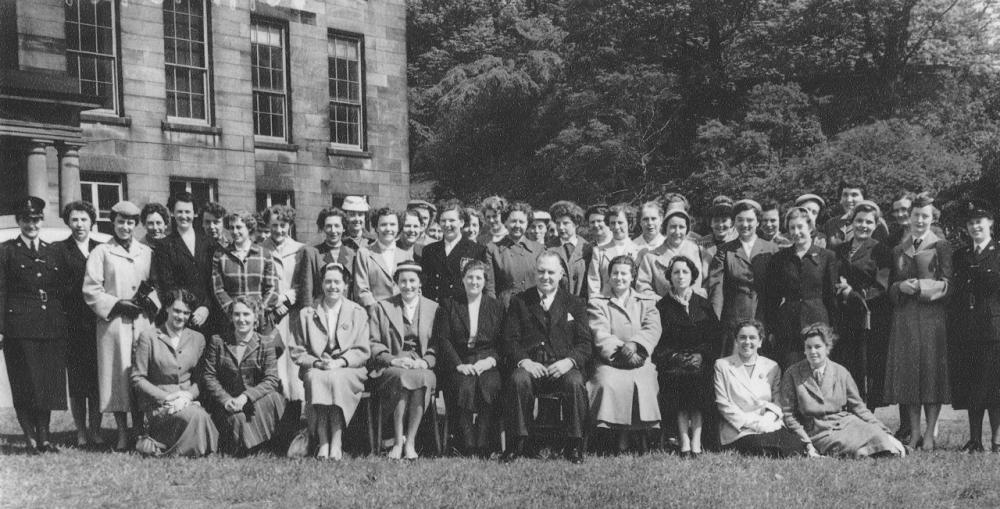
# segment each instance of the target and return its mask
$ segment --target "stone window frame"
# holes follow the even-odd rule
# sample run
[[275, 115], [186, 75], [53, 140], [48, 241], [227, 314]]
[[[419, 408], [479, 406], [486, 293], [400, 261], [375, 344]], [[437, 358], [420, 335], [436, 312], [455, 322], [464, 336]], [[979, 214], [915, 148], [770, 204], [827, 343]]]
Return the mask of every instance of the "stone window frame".
[[[289, 25], [281, 20], [252, 16], [250, 30], [251, 75], [253, 130], [256, 140], [286, 143], [291, 141], [291, 93], [289, 63]], [[261, 46], [267, 46], [273, 51], [267, 54], [266, 67], [261, 65]], [[258, 30], [263, 27], [267, 28], [268, 41], [258, 41], [261, 34]], [[274, 118], [280, 118], [281, 133], [274, 131]], [[261, 100], [267, 98], [269, 111], [261, 112]], [[276, 76], [280, 76], [282, 82], [280, 87], [273, 86]], [[280, 104], [282, 109], [281, 114], [275, 113], [274, 104]], [[264, 131], [263, 120], [267, 116], [269, 130]], [[274, 49], [281, 50], [276, 61]], [[265, 75], [268, 83], [262, 85], [262, 79]], [[281, 64], [280, 69], [275, 64]]]
[[[98, 93], [101, 82], [112, 89], [107, 95], [111, 100], [111, 106], [88, 111], [99, 115], [116, 116], [123, 115], [123, 106], [120, 27], [120, 0], [110, 0], [97, 3], [81, 1], [66, 3], [64, 24], [67, 66], [67, 72], [78, 80], [80, 93], [102, 97], [106, 97]], [[94, 80], [81, 79], [82, 63], [83, 58], [91, 59], [94, 67]], [[99, 61], [108, 62], [109, 81], [99, 81], [97, 65]], [[83, 44], [84, 36], [93, 36], [93, 46], [85, 49]], [[94, 17], [87, 22], [83, 15], [85, 9]], [[110, 19], [103, 23], [101, 19], [103, 8]], [[93, 82], [93, 91], [84, 88], [84, 82]]]
[[[211, 49], [212, 45], [211, 20], [211, 3], [207, 0], [171, 0], [163, 2], [162, 10], [164, 31], [164, 69], [166, 121], [170, 123], [191, 123], [203, 125], [212, 125], [214, 114]], [[200, 14], [201, 22], [199, 31], [200, 39], [192, 35], [191, 19], [194, 12], [190, 7], [200, 4], [201, 9]], [[186, 25], [187, 35], [179, 34], [177, 20], [182, 16], [189, 20]], [[180, 111], [181, 95], [186, 96], [188, 106], [185, 111]], [[201, 90], [194, 90], [195, 79], [200, 75]], [[196, 105], [201, 102], [200, 117], [196, 113]], [[181, 76], [187, 84], [183, 87], [179, 86]], [[194, 47], [201, 45], [201, 52], [196, 52]], [[200, 64], [193, 59], [199, 55], [201, 59]], [[178, 58], [184, 54], [188, 55], [186, 59]]]
[[[328, 71], [328, 93], [329, 97], [328, 124], [330, 132], [330, 148], [340, 151], [351, 151], [362, 152], [367, 150], [367, 106], [365, 40], [364, 35], [332, 29], [328, 29], [327, 49]], [[352, 42], [357, 49], [357, 82], [351, 84], [350, 75], [345, 79], [341, 79], [337, 62], [336, 45], [340, 41]], [[356, 125], [355, 129], [356, 143], [351, 143], [350, 139], [343, 141], [339, 139], [336, 126], [337, 123], [345, 124], [349, 127]], [[354, 124], [349, 119], [345, 122], [338, 122], [335, 112], [338, 108], [342, 109], [347, 108], [356, 109], [357, 120]], [[350, 92], [344, 97], [339, 97], [339, 86], [344, 83], [357, 86], [358, 91], [356, 99], [352, 99]]]

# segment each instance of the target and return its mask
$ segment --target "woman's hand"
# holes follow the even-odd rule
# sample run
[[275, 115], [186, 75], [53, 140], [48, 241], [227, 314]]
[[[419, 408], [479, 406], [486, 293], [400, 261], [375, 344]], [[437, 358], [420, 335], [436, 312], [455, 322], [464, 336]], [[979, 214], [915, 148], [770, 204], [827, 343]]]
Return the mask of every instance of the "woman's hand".
[[414, 360], [408, 357], [398, 357], [391, 360], [390, 363], [391, 366], [396, 367], [403, 369], [412, 369], [413, 367]]
[[231, 398], [226, 402], [224, 406], [225, 410], [231, 413], [237, 413], [241, 411], [245, 406], [248, 402], [248, 398], [245, 393], [235, 398]]
[[919, 291], [919, 282], [915, 279], [912, 278], [901, 282], [899, 285], [900, 292], [906, 295], [916, 295]]
[[185, 391], [178, 391], [168, 395], [165, 399], [163, 404], [168, 408], [167, 412], [171, 415], [180, 411], [187, 407], [191, 402], [193, 398], [192, 398], [191, 394]]
[[192, 314], [190, 320], [191, 324], [197, 327], [205, 323], [209, 314], [208, 308], [204, 306], [199, 306]]
[[843, 276], [839, 277], [839, 282], [834, 285], [835, 290], [840, 296], [847, 297], [853, 290], [851, 286]]
[[472, 364], [461, 364], [456, 367], [456, 370], [460, 373], [467, 376], [472, 376], [477, 374], [475, 369]]

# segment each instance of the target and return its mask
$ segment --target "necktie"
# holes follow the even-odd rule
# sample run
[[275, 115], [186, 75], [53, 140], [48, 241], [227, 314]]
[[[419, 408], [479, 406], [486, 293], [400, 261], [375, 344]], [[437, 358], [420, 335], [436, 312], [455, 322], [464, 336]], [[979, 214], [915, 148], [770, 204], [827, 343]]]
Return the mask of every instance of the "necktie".
[[974, 252], [977, 257], [982, 254], [982, 247], [978, 245], [976, 246], [975, 247]]
[[30, 251], [31, 251], [33, 255], [37, 256], [38, 254], [37, 244], [35, 240], [31, 240], [29, 244]]
[[564, 244], [564, 248], [567, 256], [567, 259], [571, 258], [572, 254], [574, 250], [574, 244], [568, 242]]
[[823, 376], [822, 371], [823, 370], [817, 369], [813, 371], [813, 376], [815, 380], [818, 385], [822, 385], [822, 380]]
[[549, 309], [551, 302], [551, 301], [546, 298], [542, 298], [540, 303], [543, 310], [547, 312]]
[[922, 242], [922, 238], [918, 238], [913, 240], [913, 245], [914, 251], [918, 250]]

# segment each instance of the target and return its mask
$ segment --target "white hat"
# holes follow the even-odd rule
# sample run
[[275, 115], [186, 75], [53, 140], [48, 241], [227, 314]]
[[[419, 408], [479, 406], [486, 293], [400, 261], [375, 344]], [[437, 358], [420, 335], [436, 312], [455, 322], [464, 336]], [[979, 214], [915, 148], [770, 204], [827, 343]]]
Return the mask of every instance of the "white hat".
[[365, 197], [361, 196], [355, 196], [345, 196], [341, 209], [345, 211], [358, 212], [367, 212], [371, 209]]

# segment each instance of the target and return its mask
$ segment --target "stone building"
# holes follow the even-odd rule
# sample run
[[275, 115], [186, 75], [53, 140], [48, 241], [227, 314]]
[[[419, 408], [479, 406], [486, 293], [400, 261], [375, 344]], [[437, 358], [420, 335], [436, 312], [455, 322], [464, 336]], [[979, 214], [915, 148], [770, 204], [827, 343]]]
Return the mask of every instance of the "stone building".
[[296, 226], [301, 240], [311, 239], [317, 212], [350, 194], [366, 195], [374, 206], [405, 203], [409, 193], [405, 50], [405, 0], [0, 0], [0, 228], [15, 226], [11, 206], [27, 193], [47, 198], [49, 216], [54, 219], [61, 204], [82, 197], [98, 205], [108, 232], [107, 209], [122, 197], [141, 205], [151, 201], [165, 202], [173, 191], [189, 190], [200, 200], [217, 200], [229, 209], [259, 209], [273, 203], [290, 203], [300, 211]]

